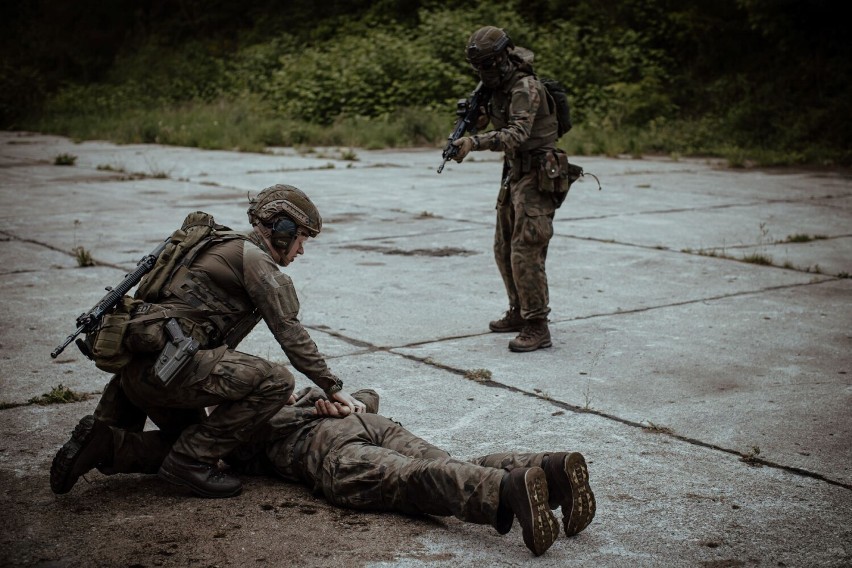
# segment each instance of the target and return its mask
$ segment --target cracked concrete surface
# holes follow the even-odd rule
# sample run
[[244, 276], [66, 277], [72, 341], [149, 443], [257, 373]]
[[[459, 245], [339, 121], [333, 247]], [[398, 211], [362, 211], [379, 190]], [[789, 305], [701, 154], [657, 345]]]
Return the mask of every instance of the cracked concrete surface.
[[[323, 233], [287, 271], [297, 285], [304, 322], [334, 370], [352, 390], [369, 387], [381, 392], [383, 413], [461, 458], [499, 451], [581, 450], [587, 457], [599, 515], [577, 538], [558, 540], [538, 565], [663, 566], [847, 566], [852, 564], [852, 279], [852, 177], [845, 171], [730, 170], [705, 160], [575, 158], [603, 187], [588, 176], [575, 185], [557, 216], [548, 260], [553, 348], [526, 354], [509, 353], [506, 335], [487, 333], [487, 322], [505, 310], [504, 291], [490, 252], [499, 156], [483, 153], [438, 175], [439, 150], [359, 151], [355, 162], [334, 148], [303, 155], [286, 148], [262, 155], [145, 145], [77, 144], [57, 136], [0, 132], [0, 292], [4, 309], [0, 327], [0, 469], [3, 509], [11, 516], [0, 537], [0, 565], [242, 565], [249, 562], [310, 565], [433, 566], [526, 565], [531, 559], [516, 528], [503, 538], [487, 527], [391, 515], [341, 513], [302, 489], [271, 480], [248, 479], [242, 496], [222, 503], [193, 499], [151, 477], [89, 475], [64, 497], [50, 494], [47, 472], [51, 458], [79, 418], [93, 410], [97, 400], [42, 407], [27, 402], [60, 383], [82, 393], [98, 393], [106, 379], [71, 346], [55, 361], [48, 354], [72, 330], [75, 316], [89, 308], [190, 212], [201, 208], [233, 228], [245, 228], [246, 194], [278, 182], [301, 186], [316, 201], [326, 221]], [[286, 359], [262, 325], [240, 349], [281, 361]], [[70, 250], [79, 245], [91, 252], [98, 266], [78, 269]], [[72, 168], [52, 165], [62, 152], [79, 157]], [[489, 370], [491, 381], [465, 379], [468, 370]]]

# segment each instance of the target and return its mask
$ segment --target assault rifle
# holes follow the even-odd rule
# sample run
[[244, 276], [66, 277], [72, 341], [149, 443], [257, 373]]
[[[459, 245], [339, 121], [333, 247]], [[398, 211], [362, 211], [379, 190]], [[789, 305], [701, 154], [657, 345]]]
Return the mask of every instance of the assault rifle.
[[[109, 313], [130, 290], [140, 282], [143, 276], [153, 268], [158, 258], [169, 242], [170, 236], [149, 254], [143, 257], [137, 264], [137, 268], [130, 273], [126, 274], [123, 279], [117, 286], [105, 288], [108, 292], [92, 309], [78, 316], [76, 320], [77, 328], [75, 332], [67, 337], [63, 343], [51, 352], [51, 357], [55, 358], [81, 333], [91, 333], [97, 329], [105, 315]], [[88, 351], [87, 347], [81, 344], [83, 340], [77, 339], [77, 344], [84, 353]]]
[[458, 153], [458, 147], [453, 145], [455, 141], [464, 136], [467, 131], [475, 135], [477, 131], [476, 124], [480, 114], [480, 108], [487, 102], [491, 94], [489, 89], [485, 88], [482, 82], [480, 82], [472, 93], [469, 99], [460, 99], [457, 104], [456, 114], [458, 118], [454, 129], [448, 138], [448, 142], [443, 151], [442, 155], [443, 161], [436, 173], [441, 173], [447, 161], [454, 158]]

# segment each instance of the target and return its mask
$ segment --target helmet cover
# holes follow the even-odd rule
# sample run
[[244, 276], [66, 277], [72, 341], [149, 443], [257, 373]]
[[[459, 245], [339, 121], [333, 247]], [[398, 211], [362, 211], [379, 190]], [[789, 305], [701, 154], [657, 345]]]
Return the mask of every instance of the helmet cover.
[[272, 226], [279, 217], [285, 216], [292, 220], [298, 226], [306, 230], [311, 237], [316, 237], [322, 229], [322, 219], [317, 208], [306, 194], [294, 186], [282, 184], [276, 184], [261, 191], [251, 199], [247, 214], [252, 225], [261, 224], [268, 226]]

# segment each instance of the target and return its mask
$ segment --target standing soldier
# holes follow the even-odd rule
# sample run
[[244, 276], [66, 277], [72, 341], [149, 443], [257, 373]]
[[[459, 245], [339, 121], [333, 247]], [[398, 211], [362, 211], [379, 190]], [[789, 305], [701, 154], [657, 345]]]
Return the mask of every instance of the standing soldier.
[[[51, 468], [51, 487], [55, 493], [67, 493], [81, 475], [95, 467], [106, 473], [129, 471], [158, 472], [161, 478], [208, 497], [229, 497], [241, 492], [239, 478], [218, 468], [218, 462], [269, 420], [286, 403], [294, 388], [294, 376], [285, 366], [234, 350], [237, 344], [263, 319], [293, 366], [322, 388], [331, 400], [346, 406], [350, 411], [361, 412], [365, 406], [342, 390], [342, 382], [332, 373], [311, 338], [298, 319], [299, 304], [291, 279], [279, 270], [303, 254], [305, 240], [318, 235], [323, 225], [318, 210], [301, 190], [287, 185], [276, 185], [263, 190], [251, 202], [247, 212], [253, 230], [239, 234], [213, 222], [212, 216], [199, 212], [189, 215], [181, 230], [172, 234], [172, 247], [161, 254], [156, 267], [141, 282], [122, 343], [132, 353], [107, 386], [94, 416], [86, 416], [76, 427], [70, 440], [58, 451]], [[195, 339], [201, 348], [179, 369], [167, 377], [159, 365], [168, 358], [166, 333]], [[160, 430], [142, 432], [147, 416]], [[189, 235], [205, 235], [192, 244]], [[208, 417], [203, 409], [214, 406]]]
[[535, 75], [529, 62], [522, 59], [506, 31], [487, 25], [470, 36], [466, 49], [466, 59], [477, 72], [485, 88], [490, 90], [491, 96], [478, 125], [481, 130], [491, 121], [495, 128], [480, 135], [462, 137], [454, 142], [459, 151], [455, 158], [459, 163], [472, 151], [487, 150], [504, 152], [503, 178], [497, 201], [497, 219], [494, 246], [495, 258], [508, 294], [509, 309], [501, 319], [489, 323], [492, 332], [520, 332], [509, 344], [509, 349], [520, 353], [552, 346], [548, 325], [549, 297], [545, 263], [549, 242], [553, 234], [554, 211], [561, 203], [558, 192], [559, 162], [555, 154], [558, 126], [555, 106], [542, 83]]

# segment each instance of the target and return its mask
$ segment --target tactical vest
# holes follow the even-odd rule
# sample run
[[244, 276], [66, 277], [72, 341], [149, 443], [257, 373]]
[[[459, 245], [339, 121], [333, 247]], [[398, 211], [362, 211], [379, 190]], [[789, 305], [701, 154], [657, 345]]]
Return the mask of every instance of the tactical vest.
[[[248, 236], [231, 230], [224, 226], [210, 224], [208, 229], [191, 242], [191, 247], [176, 248], [175, 253], [162, 261], [166, 264], [153, 274], [154, 278], [142, 282], [135, 297], [144, 301], [134, 312], [126, 340], [131, 351], [140, 352], [155, 351], [161, 343], [162, 327], [166, 319], [177, 317], [184, 332], [197, 340], [203, 349], [211, 349], [225, 344], [233, 348], [251, 331], [261, 318], [255, 305], [240, 298], [235, 298], [224, 291], [203, 273], [191, 271], [189, 267], [205, 251], [214, 245], [238, 239], [243, 241], [250, 240]], [[202, 228], [204, 221], [200, 218], [197, 227]], [[185, 224], [182, 230], [189, 232], [191, 228]], [[189, 239], [184, 239], [180, 244], [189, 243]]]
[[529, 153], [540, 148], [553, 148], [557, 139], [558, 124], [553, 101], [542, 84], [534, 74], [517, 68], [510, 78], [494, 91], [488, 105], [488, 111], [495, 129], [502, 129], [509, 125], [510, 117], [511, 92], [518, 81], [525, 77], [531, 77], [538, 92], [541, 102], [537, 110], [529, 137], [516, 151], [515, 157], [519, 154]]
[[[169, 282], [161, 293], [160, 305], [166, 308], [173, 307], [188, 307], [202, 313], [203, 317], [188, 317], [194, 325], [192, 329], [184, 330], [198, 340], [205, 348], [213, 348], [225, 344], [233, 348], [251, 331], [261, 318], [254, 304], [243, 298], [231, 296], [216, 285], [206, 274], [189, 270], [189, 267], [198, 255], [214, 245], [235, 239], [249, 240], [245, 235], [234, 233], [225, 235], [216, 235], [198, 244], [176, 268]], [[184, 319], [183, 324], [190, 323]]]

